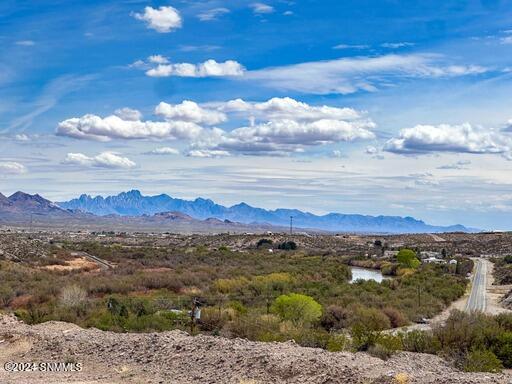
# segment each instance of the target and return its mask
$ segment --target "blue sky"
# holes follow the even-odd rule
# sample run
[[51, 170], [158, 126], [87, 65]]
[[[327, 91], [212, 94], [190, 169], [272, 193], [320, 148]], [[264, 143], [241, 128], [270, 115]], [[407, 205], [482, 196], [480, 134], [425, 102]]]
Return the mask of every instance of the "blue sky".
[[323, 213], [332, 211], [348, 213], [410, 215], [437, 225], [459, 223], [488, 229], [512, 229], [508, 218], [512, 209], [512, 112], [510, 106], [512, 91], [512, 4], [507, 1], [216, 1], [49, 1], [3, 1], [0, 5], [0, 161], [0, 189], [5, 195], [19, 190], [41, 194], [53, 200], [68, 199], [81, 193], [110, 194], [136, 188], [147, 194], [164, 193], [183, 198], [207, 197], [228, 205], [242, 201], [265, 208], [288, 207]]

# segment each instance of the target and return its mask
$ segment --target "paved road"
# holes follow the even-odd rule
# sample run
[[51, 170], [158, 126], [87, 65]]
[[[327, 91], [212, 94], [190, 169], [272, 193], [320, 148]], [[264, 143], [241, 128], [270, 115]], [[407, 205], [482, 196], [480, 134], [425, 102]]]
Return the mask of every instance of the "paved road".
[[475, 263], [475, 272], [472, 283], [472, 289], [465, 308], [465, 311], [469, 312], [472, 311], [476, 311], [485, 312], [486, 308], [486, 295], [487, 273], [487, 265], [488, 261], [481, 259], [474, 259]]
[[82, 251], [78, 251], [80, 252], [72, 252], [71, 254], [72, 256], [85, 257], [99, 265], [100, 267], [104, 269], [109, 269], [114, 267], [108, 262], [95, 256], [94, 256]]

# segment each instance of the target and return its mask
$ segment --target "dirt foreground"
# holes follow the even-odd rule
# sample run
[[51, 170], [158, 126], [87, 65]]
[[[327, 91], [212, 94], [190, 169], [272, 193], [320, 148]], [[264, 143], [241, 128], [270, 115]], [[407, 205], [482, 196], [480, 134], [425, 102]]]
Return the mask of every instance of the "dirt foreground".
[[[401, 353], [386, 361], [361, 353], [332, 353], [318, 349], [300, 347], [293, 342], [281, 343], [259, 343], [245, 340], [206, 336], [192, 337], [181, 331], [145, 334], [119, 334], [92, 329], [82, 329], [75, 325], [61, 322], [50, 322], [34, 326], [29, 326], [8, 315], [0, 315], [0, 384], [31, 383], [37, 384], [62, 383], [88, 384], [97, 383], [232, 383], [243, 384], [278, 383], [497, 383], [512, 383], [512, 376], [479, 373], [471, 374], [457, 371], [435, 356], [423, 354]], [[46, 362], [81, 363], [83, 369], [79, 372], [7, 372], [3, 365], [7, 362]], [[406, 380], [397, 382], [396, 378]]]

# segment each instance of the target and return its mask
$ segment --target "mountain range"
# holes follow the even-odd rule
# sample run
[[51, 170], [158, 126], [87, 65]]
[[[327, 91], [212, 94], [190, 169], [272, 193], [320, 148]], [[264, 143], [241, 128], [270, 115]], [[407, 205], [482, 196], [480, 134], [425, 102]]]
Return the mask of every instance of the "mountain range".
[[34, 229], [84, 230], [101, 231], [138, 231], [188, 233], [217, 233], [234, 232], [239, 233], [250, 232], [282, 231], [286, 229], [271, 226], [266, 224], [256, 225], [251, 225], [213, 218], [202, 220], [194, 218], [182, 212], [159, 212], [152, 215], [129, 216], [125, 215], [111, 214], [99, 216], [79, 209], [69, 209], [63, 208], [37, 194], [33, 195], [22, 192], [17, 192], [8, 197], [0, 193], [0, 225], [12, 226], [25, 228], [29, 226]]
[[412, 217], [388, 216], [373, 216], [354, 214], [331, 213], [320, 216], [294, 209], [283, 209], [269, 210], [253, 207], [243, 202], [239, 204], [228, 207], [220, 205], [209, 199], [198, 198], [194, 200], [185, 200], [172, 197], [166, 194], [162, 194], [154, 196], [144, 196], [136, 189], [113, 196], [104, 197], [100, 196], [93, 197], [83, 193], [79, 198], [64, 202], [58, 202], [57, 205], [64, 209], [85, 212], [100, 216], [115, 215], [133, 217], [141, 216], [145, 217], [165, 212], [179, 212], [198, 220], [215, 219], [252, 225], [258, 224], [284, 227], [288, 226], [292, 215], [295, 227], [337, 232], [395, 233], [461, 232], [474, 232], [474, 229], [467, 228], [460, 224], [449, 226], [433, 226]]

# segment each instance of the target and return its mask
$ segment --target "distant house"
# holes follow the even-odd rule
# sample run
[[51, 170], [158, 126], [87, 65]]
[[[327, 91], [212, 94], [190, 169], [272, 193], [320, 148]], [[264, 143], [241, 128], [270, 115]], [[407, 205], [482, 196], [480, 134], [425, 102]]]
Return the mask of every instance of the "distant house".
[[444, 264], [447, 262], [444, 260], [439, 258], [433, 257], [428, 257], [430, 258], [423, 259], [424, 264], [425, 263], [434, 264]]
[[436, 258], [441, 258], [442, 256], [441, 252], [433, 251], [421, 251], [419, 254], [419, 255], [421, 259]]
[[384, 257], [395, 257], [397, 255], [399, 251], [395, 250], [385, 250], [384, 253]]

